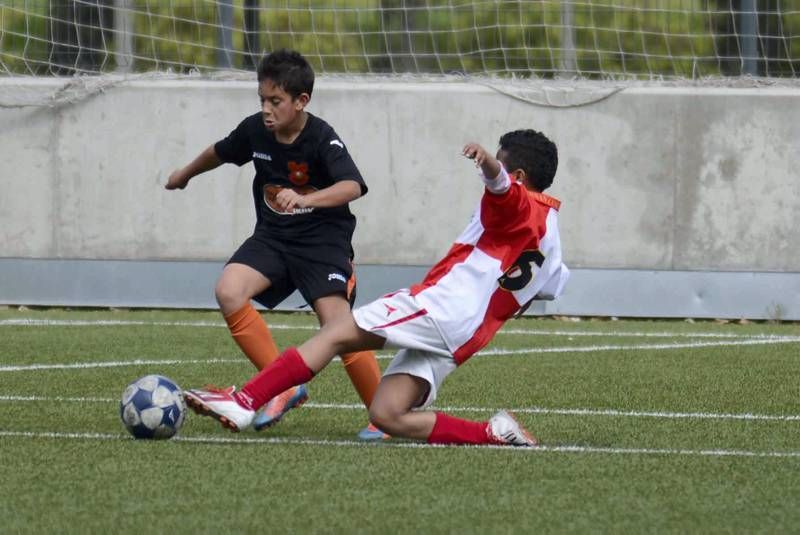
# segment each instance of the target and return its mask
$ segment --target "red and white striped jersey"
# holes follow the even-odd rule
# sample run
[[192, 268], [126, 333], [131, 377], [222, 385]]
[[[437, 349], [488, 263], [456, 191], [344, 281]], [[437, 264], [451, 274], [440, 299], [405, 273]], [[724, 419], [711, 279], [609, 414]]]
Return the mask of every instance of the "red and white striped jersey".
[[569, 276], [569, 269], [563, 264], [557, 218], [560, 201], [548, 195], [527, 190], [522, 184], [514, 182], [505, 193], [495, 194], [486, 189], [468, 226], [456, 240], [445, 257], [432, 268], [421, 283], [411, 287], [411, 293], [434, 321], [458, 364], [462, 363], [488, 343], [500, 327], [534, 299], [553, 299], [560, 295]]

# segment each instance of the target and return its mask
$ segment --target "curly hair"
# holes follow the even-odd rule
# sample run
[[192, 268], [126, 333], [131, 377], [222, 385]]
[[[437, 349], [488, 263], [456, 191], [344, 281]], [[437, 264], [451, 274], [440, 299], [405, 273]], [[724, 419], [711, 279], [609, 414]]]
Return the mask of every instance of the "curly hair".
[[313, 90], [315, 76], [312, 67], [304, 57], [297, 51], [286, 49], [279, 49], [263, 57], [258, 66], [257, 71], [258, 82], [269, 80], [295, 98], [305, 92], [310, 96]]
[[543, 134], [531, 129], [521, 129], [504, 134], [499, 141], [500, 149], [505, 151], [505, 161], [509, 172], [518, 169], [524, 170], [532, 186], [539, 191], [543, 191], [551, 186], [558, 166], [557, 146]]

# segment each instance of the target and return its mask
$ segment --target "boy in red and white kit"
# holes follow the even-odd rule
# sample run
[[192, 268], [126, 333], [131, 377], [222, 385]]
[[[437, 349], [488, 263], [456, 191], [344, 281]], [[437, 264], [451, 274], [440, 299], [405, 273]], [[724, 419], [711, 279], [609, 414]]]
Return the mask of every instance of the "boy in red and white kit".
[[462, 153], [478, 165], [486, 188], [473, 218], [443, 259], [434, 266], [420, 284], [384, 296], [324, 326], [318, 334], [297, 348], [289, 348], [272, 364], [260, 372], [241, 389], [191, 390], [185, 392], [186, 402], [198, 413], [212, 416], [234, 432], [249, 427], [258, 408], [288, 387], [309, 381], [338, 354], [351, 351], [392, 347], [402, 348], [385, 371], [369, 410], [371, 423], [393, 436], [424, 440], [433, 444], [502, 444], [531, 447], [538, 443], [510, 414], [502, 410], [487, 421], [478, 422], [456, 418], [441, 412], [413, 410], [432, 404], [445, 377], [486, 345], [505, 321], [523, 312], [534, 299], [553, 299], [561, 293], [570, 273], [562, 261], [557, 219], [560, 201], [541, 192], [551, 185], [557, 166], [557, 147], [541, 133], [531, 130], [519, 130], [502, 135], [496, 159], [475, 143], [466, 144]]

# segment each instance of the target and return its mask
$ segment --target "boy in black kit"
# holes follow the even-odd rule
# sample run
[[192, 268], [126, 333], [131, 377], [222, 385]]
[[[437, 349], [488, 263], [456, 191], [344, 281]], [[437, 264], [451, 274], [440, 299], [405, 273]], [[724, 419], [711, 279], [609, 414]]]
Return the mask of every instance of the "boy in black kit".
[[[349, 313], [354, 295], [355, 281], [351, 260], [353, 256], [351, 241], [356, 222], [347, 204], [367, 193], [367, 186], [339, 136], [325, 121], [305, 111], [313, 90], [314, 74], [310, 65], [297, 51], [278, 50], [263, 58], [258, 67], [258, 91], [262, 111], [244, 119], [226, 138], [207, 148], [190, 163], [169, 176], [166, 190], [184, 189], [192, 177], [229, 162], [240, 166], [252, 161], [257, 171], [252, 186], [256, 212], [255, 231], [231, 257], [216, 284], [215, 296], [234, 339], [259, 371], [276, 359], [279, 351], [266, 324], [249, 302], [254, 300], [269, 308], [276, 306], [297, 289], [316, 312], [321, 325]], [[373, 351], [342, 355], [346, 370], [364, 403], [369, 406], [380, 379], [380, 371]], [[287, 411], [302, 404], [308, 398], [305, 384], [275, 396], [257, 416], [253, 427], [261, 429], [277, 423]], [[387, 438], [371, 425], [358, 434], [363, 439]]]

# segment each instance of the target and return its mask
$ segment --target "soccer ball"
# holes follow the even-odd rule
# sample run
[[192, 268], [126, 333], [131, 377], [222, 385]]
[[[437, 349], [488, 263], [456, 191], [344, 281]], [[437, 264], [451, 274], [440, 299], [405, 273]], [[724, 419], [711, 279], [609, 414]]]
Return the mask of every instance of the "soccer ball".
[[174, 381], [159, 375], [146, 375], [129, 384], [123, 392], [120, 404], [120, 415], [122, 422], [129, 432], [137, 439], [167, 439], [173, 437], [182, 426], [186, 412], [186, 408], [181, 389]]

